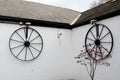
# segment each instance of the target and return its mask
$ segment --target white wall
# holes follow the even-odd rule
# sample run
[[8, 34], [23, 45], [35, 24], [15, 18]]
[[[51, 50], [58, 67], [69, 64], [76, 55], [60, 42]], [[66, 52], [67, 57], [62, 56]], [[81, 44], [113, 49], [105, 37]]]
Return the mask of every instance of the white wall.
[[11, 35], [16, 29], [20, 28], [20, 26], [19, 25], [15, 25], [11, 24], [0, 23], [0, 80], [66, 80], [73, 79], [75, 76], [74, 72], [75, 73], [73, 64], [74, 62], [73, 60], [74, 58], [72, 54], [71, 41], [71, 30], [61, 29], [58, 30], [62, 33], [61, 40], [61, 41], [58, 39], [57, 38], [58, 29], [57, 28], [37, 27], [32, 26], [32, 28], [36, 29], [42, 36], [44, 43], [43, 50], [40, 56], [36, 59], [32, 61], [28, 62], [21, 61], [15, 58], [11, 53], [9, 49], [9, 39]]
[[[91, 24], [86, 24], [88, 25], [81, 26], [72, 30], [60, 29], [59, 30], [62, 34], [62, 35], [60, 39], [61, 40], [57, 39], [58, 29], [56, 28], [38, 27], [32, 26], [32, 28], [36, 29], [42, 36], [44, 41], [44, 45], [43, 50], [40, 56], [36, 59], [30, 62], [27, 62], [21, 61], [15, 58], [11, 53], [9, 49], [9, 39], [11, 35], [16, 29], [20, 28], [20, 26], [11, 24], [0, 23], [0, 68], [0, 80], [73, 80], [71, 79], [78, 80], [90, 80], [89, 76], [84, 66], [81, 65], [76, 63], [76, 60], [73, 58], [79, 54], [81, 49], [84, 49], [81, 47], [85, 44], [84, 43], [85, 36], [88, 30], [91, 26]], [[120, 16], [116, 16], [116, 17], [111, 18], [97, 22], [103, 24], [104, 24], [108, 26], [112, 32], [114, 39], [114, 47], [112, 52], [113, 56], [112, 59], [109, 60], [111, 64], [111, 66], [109, 67], [101, 66], [97, 67], [96, 75], [95, 76], [95, 80], [119, 80], [120, 78], [119, 73], [120, 75], [119, 66], [120, 68], [120, 63], [119, 59], [120, 55], [120, 32], [119, 34], [120, 26]]]
[[[112, 59], [109, 60], [110, 64], [111, 63], [110, 67], [101, 66], [97, 67], [96, 75], [95, 76], [95, 80], [120, 80], [120, 75], [119, 77], [120, 71], [119, 72], [120, 64], [120, 60], [119, 62], [120, 56], [120, 16], [116, 16], [116, 17], [106, 19], [99, 22], [97, 23], [106, 24], [104, 25], [108, 26], [112, 33], [114, 38], [114, 46], [112, 52]], [[72, 30], [72, 45], [74, 56], [77, 56], [83, 48], [82, 49], [83, 44], [84, 46], [85, 36], [88, 30], [92, 25], [90, 24], [86, 24], [88, 25], [81, 26]], [[76, 71], [76, 80], [90, 80], [89, 75], [88, 75], [86, 70], [84, 66], [81, 65], [76, 63], [74, 66], [74, 67]]]

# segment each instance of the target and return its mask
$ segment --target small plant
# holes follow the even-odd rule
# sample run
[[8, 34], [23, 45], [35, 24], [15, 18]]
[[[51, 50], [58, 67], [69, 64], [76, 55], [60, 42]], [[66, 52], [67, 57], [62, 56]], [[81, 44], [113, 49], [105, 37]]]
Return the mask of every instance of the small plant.
[[[83, 50], [81, 50], [78, 56], [74, 58], [77, 59], [77, 63], [81, 64], [81, 65], [85, 66], [86, 69], [91, 79], [92, 80], [94, 80], [95, 72], [98, 65], [110, 66], [110, 63], [106, 61], [108, 60], [106, 60], [96, 60], [90, 57], [88, 53], [89, 51], [93, 51], [90, 53], [93, 54], [96, 56], [102, 57], [100, 56], [104, 55], [104, 51], [103, 53], [100, 49], [99, 53], [98, 51], [90, 50], [92, 49], [86, 50], [85, 49], [84, 50], [85, 46], [83, 46]], [[110, 55], [106, 58], [109, 59], [107, 58], [112, 58], [112, 56]], [[87, 46], [92, 46], [90, 44]]]

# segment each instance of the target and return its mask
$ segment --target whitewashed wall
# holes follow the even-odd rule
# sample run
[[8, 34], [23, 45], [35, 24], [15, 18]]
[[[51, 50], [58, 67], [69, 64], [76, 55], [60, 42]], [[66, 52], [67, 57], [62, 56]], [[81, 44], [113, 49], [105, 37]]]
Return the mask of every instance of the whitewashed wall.
[[[82, 66], [79, 64], [77, 64], [75, 59], [73, 58], [79, 54], [81, 49], [84, 49], [81, 47], [85, 44], [84, 43], [85, 36], [88, 30], [88, 29], [93, 25], [89, 24], [72, 29], [74, 30], [59, 29], [59, 30], [56, 28], [38, 27], [32, 26], [32, 28], [36, 29], [42, 36], [44, 41], [44, 45], [43, 50], [41, 54], [36, 60], [29, 62], [27, 62], [21, 61], [15, 58], [11, 53], [9, 49], [9, 39], [11, 35], [16, 29], [20, 28], [20, 26], [11, 24], [0, 23], [0, 80], [73, 80], [90, 80], [89, 76], [84, 66]], [[117, 16], [115, 17], [103, 20], [97, 23], [99, 23], [104, 24], [108, 26], [112, 32], [114, 39], [114, 45], [112, 53], [113, 55], [112, 54], [113, 58], [108, 61], [112, 64], [111, 65], [110, 67], [101, 66], [97, 67], [96, 75], [95, 76], [95, 80], [120, 80], [120, 75], [119, 77], [120, 71], [119, 72], [120, 62], [119, 60], [120, 56], [120, 16]], [[58, 31], [62, 33], [60, 40], [58, 39], [57, 38]]]
[[[111, 63], [110, 67], [102, 66], [97, 67], [95, 78], [95, 80], [120, 80], [120, 16], [116, 16], [116, 17], [109, 18], [101, 21], [97, 23], [106, 24], [104, 25], [108, 26], [112, 33], [114, 38], [114, 46], [112, 52], [112, 57], [113, 55], [112, 59], [109, 60], [110, 64]], [[72, 45], [74, 56], [77, 56], [83, 48], [82, 49], [83, 44], [84, 46], [85, 36], [88, 30], [92, 25], [90, 24], [82, 26], [81, 26], [72, 30]], [[76, 80], [90, 80], [89, 75], [88, 75], [85, 67], [80, 65], [81, 64], [77, 64], [77, 62], [74, 67], [75, 68], [76, 76]]]
[[44, 45], [43, 50], [40, 56], [36, 59], [30, 62], [27, 62], [21, 61], [15, 58], [11, 53], [9, 49], [9, 39], [11, 35], [16, 29], [20, 28], [20, 26], [19, 25], [15, 25], [11, 24], [0, 23], [0, 80], [67, 80], [72, 79], [75, 77], [75, 73], [73, 63], [74, 63], [73, 58], [72, 50], [71, 45], [72, 39], [71, 34], [71, 30], [62, 29], [58, 29], [60, 30], [58, 31], [62, 33], [61, 40], [57, 39], [58, 30], [57, 28], [37, 27], [32, 26], [32, 28], [36, 29], [42, 36], [42, 37], [44, 41]]

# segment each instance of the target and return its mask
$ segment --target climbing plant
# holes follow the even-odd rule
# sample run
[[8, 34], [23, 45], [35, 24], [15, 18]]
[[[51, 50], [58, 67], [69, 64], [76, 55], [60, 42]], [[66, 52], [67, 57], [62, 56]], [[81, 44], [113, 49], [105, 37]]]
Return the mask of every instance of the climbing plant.
[[[83, 46], [83, 50], [80, 51], [80, 53], [75, 58], [77, 60], [77, 63], [81, 64], [81, 65], [85, 66], [85, 68], [87, 70], [87, 72], [89, 75], [91, 79], [91, 80], [94, 80], [94, 77], [95, 77], [95, 72], [96, 72], [96, 69], [98, 65], [103, 65], [103, 66], [110, 66], [110, 63], [108, 61], [109, 58], [112, 58], [112, 56], [110, 55], [106, 59], [103, 60], [95, 60], [95, 59], [93, 59], [93, 58], [89, 57], [88, 53], [89, 51], [93, 51], [91, 52], [91, 55], [92, 53], [96, 53], [96, 55], [99, 55], [99, 57], [101, 57], [101, 54], [104, 55], [105, 52], [102, 52], [102, 51], [94, 51], [94, 50], [89, 49], [87, 50], [85, 49], [85, 46]], [[91, 44], [89, 44], [88, 46], [91, 46]], [[101, 49], [101, 46], [100, 49]], [[100, 54], [100, 55], [99, 54]]]

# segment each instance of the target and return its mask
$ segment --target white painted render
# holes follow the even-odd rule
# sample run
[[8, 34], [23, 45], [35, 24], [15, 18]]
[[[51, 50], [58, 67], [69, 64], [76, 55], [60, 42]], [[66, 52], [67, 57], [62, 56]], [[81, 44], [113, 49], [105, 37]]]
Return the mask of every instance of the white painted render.
[[[90, 80], [89, 76], [84, 66], [81, 65], [76, 63], [76, 60], [73, 58], [79, 54], [81, 49], [84, 49], [81, 47], [85, 44], [84, 43], [85, 36], [88, 30], [88, 29], [93, 25], [89, 24], [75, 28], [72, 30], [63, 29], [53, 28], [44, 27], [40, 26], [41, 27], [35, 26], [30, 26], [33, 28], [38, 31], [41, 35], [43, 39], [44, 43], [43, 50], [39, 57], [36, 59], [32, 61], [27, 62], [21, 61], [15, 58], [11, 53], [9, 49], [9, 39], [11, 35], [16, 29], [20, 28], [20, 26], [18, 25], [10, 24], [0, 23], [0, 68], [0, 80]], [[114, 39], [114, 45], [112, 53], [112, 59], [111, 59], [108, 61], [112, 64], [111, 65], [110, 67], [101, 66], [97, 67], [96, 75], [95, 76], [95, 80], [119, 80], [120, 78], [119, 73], [120, 75], [119, 66], [120, 68], [120, 63], [119, 59], [120, 55], [120, 32], [120, 16], [116, 16], [116, 17], [106, 19], [99, 22], [98, 23], [104, 24], [109, 27], [109, 28], [112, 32]], [[57, 34], [59, 33], [63, 33], [62, 34], [60, 38], [57, 38]]]
[[[111, 53], [112, 54], [112, 58], [107, 61], [111, 63], [112, 64], [108, 67], [102, 65], [98, 65], [95, 76], [95, 80], [119, 80], [120, 78], [119, 73], [120, 75], [119, 66], [120, 68], [120, 63], [119, 59], [120, 55], [120, 16], [116, 16], [116, 17], [109, 18], [98, 22], [97, 23], [106, 25], [111, 31], [113, 35], [114, 39], [114, 44], [113, 49]], [[81, 47], [84, 45], [85, 37], [88, 30], [92, 25], [90, 24], [86, 24], [88, 25], [81, 26], [72, 30], [72, 43], [73, 41], [72, 46], [74, 55], [78, 56], [77, 55], [81, 52], [79, 51], [84, 49]], [[76, 74], [77, 78], [76, 80], [90, 80], [90, 78], [86, 70], [85, 66], [79, 65], [81, 64], [76, 64], [75, 66], [75, 70], [77, 71], [74, 71], [78, 73]]]
[[[32, 28], [36, 29], [41, 35], [43, 39], [44, 43], [43, 50], [39, 57], [36, 59], [32, 61], [27, 62], [21, 61], [15, 58], [11, 53], [9, 49], [9, 39], [11, 35], [16, 29], [20, 28], [20, 26], [18, 25], [8, 24], [0, 23], [0, 37], [1, 35], [0, 42], [1, 42], [0, 47], [0, 75], [0, 80], [58, 80], [69, 79], [73, 78], [75, 74], [73, 73], [74, 71], [72, 63], [73, 61], [73, 56], [71, 52], [72, 51], [71, 46], [71, 32], [70, 30], [62, 29], [49, 28], [39, 27], [32, 26]], [[62, 33], [62, 35], [58, 40], [57, 38], [58, 31]]]

